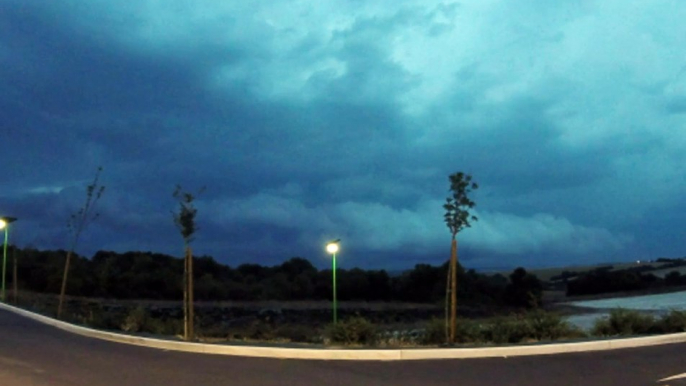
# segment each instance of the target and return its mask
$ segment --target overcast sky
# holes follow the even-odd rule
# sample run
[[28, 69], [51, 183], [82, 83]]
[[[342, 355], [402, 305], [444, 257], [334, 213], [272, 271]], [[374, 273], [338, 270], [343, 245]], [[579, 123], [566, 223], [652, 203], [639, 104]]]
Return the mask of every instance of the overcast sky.
[[461, 263], [476, 268], [547, 266], [686, 255], [686, 2], [675, 0], [465, 1], [399, 0], [162, 1], [0, 0], [0, 135], [2, 162], [0, 214], [20, 217], [10, 232], [11, 243], [52, 249], [69, 247], [68, 219], [84, 202], [86, 188], [100, 165], [106, 191], [97, 206], [101, 216], [84, 233], [77, 252], [89, 256], [98, 250], [145, 250], [180, 255], [184, 244], [172, 220], [176, 183], [193, 192], [206, 187], [197, 199], [199, 231], [193, 244], [196, 255], [206, 254], [232, 266], [246, 262], [274, 265], [294, 256], [306, 257], [322, 268], [330, 263], [322, 244], [333, 238], [342, 238], [339, 265], [403, 269], [418, 263], [440, 264], [449, 257], [450, 232], [443, 222], [442, 204], [448, 193], [448, 175], [459, 170], [470, 174], [480, 186], [473, 196], [479, 221], [458, 235]]

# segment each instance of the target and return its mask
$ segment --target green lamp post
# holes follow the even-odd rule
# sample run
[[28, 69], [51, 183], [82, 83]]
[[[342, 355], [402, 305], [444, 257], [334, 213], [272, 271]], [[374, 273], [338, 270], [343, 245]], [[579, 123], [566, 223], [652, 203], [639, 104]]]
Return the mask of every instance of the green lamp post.
[[326, 248], [328, 253], [332, 254], [332, 267], [333, 289], [333, 323], [336, 324], [337, 322], [337, 300], [336, 277], [336, 254], [339, 250], [339, 245], [340, 239], [338, 239], [327, 243]]
[[0, 229], [4, 229], [3, 259], [2, 270], [2, 286], [0, 294], [1, 301], [5, 303], [6, 295], [5, 291], [6, 275], [6, 268], [7, 250], [8, 244], [9, 224], [17, 220], [17, 218], [11, 217], [0, 217]]

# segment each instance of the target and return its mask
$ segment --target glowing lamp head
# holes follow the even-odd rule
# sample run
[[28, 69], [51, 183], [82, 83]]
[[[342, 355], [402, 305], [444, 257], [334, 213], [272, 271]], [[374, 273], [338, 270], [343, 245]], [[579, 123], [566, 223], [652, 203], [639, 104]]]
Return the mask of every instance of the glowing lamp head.
[[17, 218], [13, 217], [0, 217], [0, 229], [4, 229], [5, 228], [11, 223], [17, 220]]
[[328, 253], [333, 254], [337, 253], [339, 249], [339, 247], [338, 243], [329, 243], [328, 245], [327, 243], [326, 249]]

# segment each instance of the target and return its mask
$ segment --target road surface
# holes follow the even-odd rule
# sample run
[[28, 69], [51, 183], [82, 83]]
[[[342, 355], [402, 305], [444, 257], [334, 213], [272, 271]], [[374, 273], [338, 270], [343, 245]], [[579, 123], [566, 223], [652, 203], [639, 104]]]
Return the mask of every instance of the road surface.
[[686, 378], [657, 382], [662, 379], [686, 373], [686, 344], [673, 344], [643, 348], [598, 352], [507, 358], [387, 362], [313, 361], [252, 358], [174, 352], [110, 342], [74, 335], [0, 309], [0, 386], [48, 385], [53, 386], [127, 386], [131, 385], [198, 386], [225, 385], [255, 386], [260, 385], [382, 385], [405, 386], [457, 385], [462, 386], [482, 385], [515, 386], [550, 385], [633, 386], [664, 385], [672, 386], [686, 385]]

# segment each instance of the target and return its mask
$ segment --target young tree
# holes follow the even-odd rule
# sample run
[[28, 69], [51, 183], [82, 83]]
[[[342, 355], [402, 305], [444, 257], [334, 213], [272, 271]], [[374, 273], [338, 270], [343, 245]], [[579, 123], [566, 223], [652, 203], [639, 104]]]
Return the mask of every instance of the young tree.
[[193, 324], [194, 318], [193, 293], [193, 259], [190, 244], [193, 240], [193, 236], [197, 229], [195, 221], [197, 210], [193, 204], [195, 197], [193, 194], [183, 191], [180, 185], [177, 185], [173, 193], [173, 197], [179, 202], [179, 207], [178, 212], [172, 212], [174, 221], [180, 232], [184, 241], [184, 248], [185, 252], [184, 259], [183, 292], [184, 302], [183, 301], [184, 317], [184, 340], [192, 340], [194, 337], [194, 328]]
[[94, 212], [97, 203], [103, 194], [105, 187], [99, 184], [99, 177], [103, 167], [98, 167], [93, 182], [87, 186], [85, 204], [76, 213], [72, 214], [68, 223], [68, 227], [72, 237], [71, 246], [67, 254], [65, 261], [65, 265], [57, 312], [57, 318], [61, 317], [66, 289], [71, 258], [75, 251], [82, 233], [88, 225], [98, 217], [100, 213]]
[[448, 343], [454, 343], [456, 331], [457, 297], [457, 242], [456, 237], [457, 233], [466, 228], [471, 226], [470, 221], [478, 221], [477, 217], [470, 214], [469, 210], [475, 207], [475, 203], [469, 197], [472, 191], [478, 189], [478, 185], [472, 181], [472, 176], [460, 172], [449, 175], [450, 189], [451, 194], [447, 199], [443, 207], [446, 211], [444, 216], [444, 220], [450, 231], [452, 236], [451, 245], [451, 254], [446, 289], [446, 323], [448, 319], [447, 307], [448, 303], [448, 294], [450, 298], [450, 315], [449, 330], [447, 327]]

